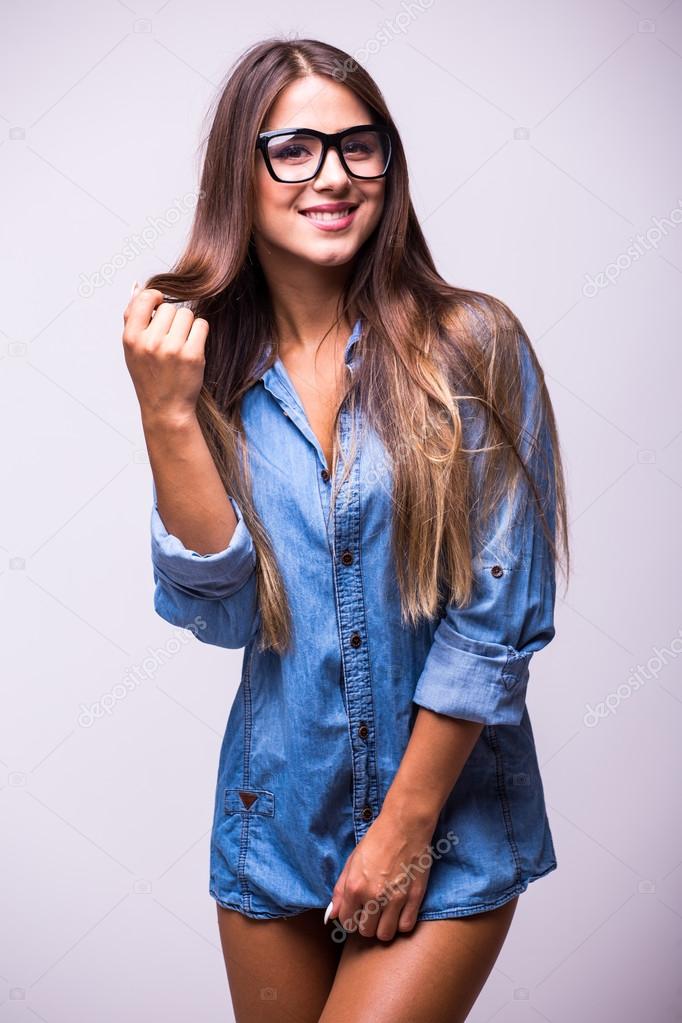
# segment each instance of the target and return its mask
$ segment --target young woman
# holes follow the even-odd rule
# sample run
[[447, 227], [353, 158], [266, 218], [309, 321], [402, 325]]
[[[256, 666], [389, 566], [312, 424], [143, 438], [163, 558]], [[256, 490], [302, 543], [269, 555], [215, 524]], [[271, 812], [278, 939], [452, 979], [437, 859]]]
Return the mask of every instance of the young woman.
[[124, 313], [124, 354], [138, 396], [154, 480], [151, 525], [156, 610], [167, 622], [192, 630], [203, 643], [244, 650], [241, 682], [230, 712], [219, 761], [210, 860], [210, 892], [215, 901], [230, 990], [238, 1022], [278, 1021], [454, 1023], [466, 1017], [502, 948], [520, 893], [557, 866], [525, 697], [531, 656], [554, 637], [555, 566], [562, 546], [568, 568], [564, 482], [554, 416], [541, 367], [518, 317], [490, 294], [452, 287], [438, 275], [411, 204], [404, 146], [377, 85], [345, 52], [315, 40], [270, 39], [250, 48], [233, 68], [215, 111], [203, 166], [200, 197], [189, 242], [172, 273], [157, 275], [133, 296]]

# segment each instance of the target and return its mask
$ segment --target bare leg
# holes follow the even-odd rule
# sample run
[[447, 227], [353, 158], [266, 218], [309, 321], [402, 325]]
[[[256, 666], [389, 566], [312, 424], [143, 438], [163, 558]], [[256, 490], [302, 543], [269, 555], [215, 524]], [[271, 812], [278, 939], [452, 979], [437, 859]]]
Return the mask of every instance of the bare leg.
[[349, 933], [343, 943], [343, 952], [334, 983], [319, 1023], [388, 1023], [461, 1023], [466, 1019], [496, 960], [506, 937], [518, 900], [518, 896], [496, 909], [462, 918], [418, 922], [410, 933], [398, 933], [389, 941], [364, 937], [356, 931]]
[[323, 924], [324, 910], [311, 910], [288, 918], [268, 920], [256, 920], [216, 904], [221, 942], [236, 1023], [317, 1023], [330, 990], [344, 943], [337, 943], [332, 940], [330, 927]]

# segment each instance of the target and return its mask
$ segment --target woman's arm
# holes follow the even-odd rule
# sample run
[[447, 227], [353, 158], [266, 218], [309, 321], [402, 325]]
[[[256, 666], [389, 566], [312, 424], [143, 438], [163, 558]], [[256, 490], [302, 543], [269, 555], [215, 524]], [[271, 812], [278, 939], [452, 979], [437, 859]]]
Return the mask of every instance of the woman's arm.
[[169, 623], [192, 631], [197, 638], [207, 644], [236, 649], [246, 646], [261, 622], [257, 599], [256, 556], [253, 541], [234, 498], [228, 497], [238, 523], [227, 547], [215, 553], [201, 554], [186, 547], [178, 537], [168, 532], [158, 510], [154, 485], [150, 526], [151, 532], [151, 555], [154, 583], [154, 607], [156, 612]]
[[195, 415], [177, 417], [147, 413], [142, 409], [143, 428], [155, 485], [157, 510], [167, 531], [180, 539], [185, 547], [201, 554], [209, 554], [221, 551], [229, 545], [238, 521]]
[[430, 836], [435, 829], [441, 809], [452, 790], [484, 726], [482, 723], [442, 714], [420, 706], [416, 716], [411, 735], [397, 772], [386, 794], [381, 813], [390, 817], [398, 828], [414, 827]]
[[258, 624], [255, 569], [256, 557], [252, 539], [234, 499], [227, 494], [197, 419], [196, 404], [203, 381], [205, 361], [203, 353], [209, 324], [186, 310], [164, 302], [161, 291], [146, 289], [133, 296], [125, 309], [123, 338], [126, 362], [135, 386], [153, 477], [153, 504], [151, 518], [151, 551], [155, 589], [154, 606], [157, 613], [170, 623], [190, 630], [203, 642], [235, 649], [247, 644]]
[[166, 421], [144, 424], [154, 477], [151, 522], [151, 553], [155, 588], [154, 607], [159, 616], [173, 625], [191, 630], [198, 639], [207, 644], [236, 649], [246, 645], [259, 625], [254, 544], [237, 504], [225, 491], [198, 422], [194, 419], [169, 425]]
[[196, 404], [203, 383], [208, 322], [203, 318], [195, 318], [191, 310], [164, 301], [163, 293], [155, 289], [135, 290], [124, 312], [123, 342], [126, 364], [132, 378], [140, 408], [143, 428], [156, 489], [158, 511], [167, 529], [197, 553], [212, 553], [226, 548], [237, 525], [237, 519], [202, 433], [196, 414]]

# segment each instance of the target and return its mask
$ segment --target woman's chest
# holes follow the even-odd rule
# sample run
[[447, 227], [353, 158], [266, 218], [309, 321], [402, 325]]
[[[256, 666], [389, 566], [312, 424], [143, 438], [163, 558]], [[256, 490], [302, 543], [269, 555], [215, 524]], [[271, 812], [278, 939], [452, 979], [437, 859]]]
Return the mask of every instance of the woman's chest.
[[[335, 461], [336, 487], [332, 478], [330, 452], [325, 450], [325, 441], [330, 438], [332, 426], [322, 410], [316, 418], [314, 401], [310, 406], [313, 423], [298, 394], [292, 393], [283, 377], [275, 375], [257, 383], [244, 397], [241, 411], [246, 440], [254, 505], [276, 547], [298, 554], [322, 547], [328, 549], [333, 535], [331, 521], [333, 512], [339, 528], [351, 520], [358, 525], [359, 537], [369, 554], [370, 546], [388, 544], [392, 509], [392, 465], [388, 452], [374, 428], [365, 420], [358, 405], [353, 412], [345, 405], [338, 414], [342, 456]], [[341, 484], [345, 469], [349, 470]]]
[[280, 358], [279, 367], [281, 378], [295, 402], [299, 406], [323, 453], [328, 470], [332, 467], [333, 459], [334, 425], [336, 413], [344, 395], [344, 377], [343, 362], [328, 355], [318, 361], [291, 354]]

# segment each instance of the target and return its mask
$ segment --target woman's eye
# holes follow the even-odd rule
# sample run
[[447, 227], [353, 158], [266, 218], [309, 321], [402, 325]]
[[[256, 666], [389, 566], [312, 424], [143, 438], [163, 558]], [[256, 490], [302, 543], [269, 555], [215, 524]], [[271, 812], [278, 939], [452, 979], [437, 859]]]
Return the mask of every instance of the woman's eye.
[[274, 154], [276, 159], [297, 159], [310, 155], [306, 148], [301, 145], [290, 145], [285, 147]]
[[365, 156], [372, 153], [372, 146], [358, 142], [351, 142], [344, 146], [344, 154], [351, 156]]

